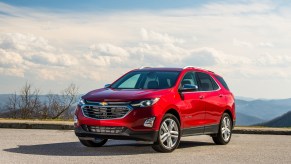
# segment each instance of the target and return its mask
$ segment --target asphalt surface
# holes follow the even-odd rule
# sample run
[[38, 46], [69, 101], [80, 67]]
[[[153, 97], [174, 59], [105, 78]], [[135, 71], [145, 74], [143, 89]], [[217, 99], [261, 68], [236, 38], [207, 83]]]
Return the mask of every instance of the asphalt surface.
[[149, 143], [144, 142], [130, 141], [110, 140], [104, 147], [96, 148], [88, 148], [81, 145], [72, 130], [48, 130], [26, 129], [0, 129], [0, 164], [13, 163], [103, 163], [121, 163], [125, 164], [136, 163], [157, 163], [161, 164], [184, 163], [291, 163], [291, 137], [286, 135], [262, 135], [240, 134], [234, 134], [231, 141], [228, 145], [219, 146], [214, 144], [209, 136], [198, 136], [182, 138], [179, 148], [173, 152], [164, 154], [153, 151]]

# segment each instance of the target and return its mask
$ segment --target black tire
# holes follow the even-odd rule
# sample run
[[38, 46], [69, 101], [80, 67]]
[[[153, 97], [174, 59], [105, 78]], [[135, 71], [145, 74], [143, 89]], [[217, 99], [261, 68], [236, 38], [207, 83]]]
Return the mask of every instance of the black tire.
[[[174, 151], [179, 145], [181, 136], [180, 122], [179, 121], [174, 115], [167, 113], [163, 118], [162, 122], [161, 122], [158, 134], [157, 140], [152, 146], [153, 149], [158, 152], [167, 153]], [[171, 148], [167, 148], [162, 142], [160, 136], [160, 134], [165, 134], [162, 129], [162, 125], [164, 122], [165, 121], [169, 121], [172, 120], [176, 122], [175, 129], [173, 126], [172, 130], [176, 130], [174, 131], [179, 133], [178, 134], [174, 134], [167, 137], [168, 138], [170, 138], [172, 140], [173, 137], [175, 141]], [[164, 143], [166, 141], [165, 139]], [[169, 125], [168, 128], [170, 127]], [[170, 142], [173, 143], [172, 141]], [[167, 141], [168, 143], [168, 140]]]
[[108, 140], [109, 139], [100, 139], [100, 142], [99, 139], [95, 141], [91, 140], [84, 140], [79, 138], [80, 141], [84, 146], [89, 147], [100, 147], [104, 145]]
[[[217, 134], [212, 136], [212, 138], [215, 144], [220, 145], [224, 145], [228, 144], [231, 138], [232, 134], [232, 129], [233, 123], [231, 118], [229, 114], [228, 113], [224, 113], [221, 118], [219, 128], [219, 130]], [[223, 127], [225, 127], [224, 119], [228, 119], [229, 121], [229, 126], [227, 131], [229, 131], [229, 137], [226, 136], [228, 136], [228, 132], [223, 133], [222, 130], [223, 132]]]

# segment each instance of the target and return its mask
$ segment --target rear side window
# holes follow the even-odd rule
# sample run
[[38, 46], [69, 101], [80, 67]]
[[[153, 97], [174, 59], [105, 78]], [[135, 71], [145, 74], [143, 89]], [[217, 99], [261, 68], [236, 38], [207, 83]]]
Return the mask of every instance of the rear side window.
[[228, 86], [223, 78], [219, 76], [215, 76], [218, 81], [223, 85], [225, 89], [229, 90]]
[[203, 91], [207, 91], [218, 90], [219, 88], [218, 84], [215, 81], [211, 76], [205, 73], [199, 72], [197, 72], [198, 78], [199, 78], [200, 90]]
[[214, 89], [211, 78], [208, 74], [202, 73], [201, 72], [197, 72], [198, 78], [199, 76], [200, 90], [205, 91], [210, 91], [214, 90]]

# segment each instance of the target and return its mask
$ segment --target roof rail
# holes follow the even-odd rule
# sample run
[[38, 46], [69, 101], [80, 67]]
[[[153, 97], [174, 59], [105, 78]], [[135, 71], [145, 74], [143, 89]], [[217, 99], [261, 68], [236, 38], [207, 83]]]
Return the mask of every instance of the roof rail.
[[199, 67], [191, 66], [186, 66], [182, 69], [193, 68], [203, 70], [213, 73], [215, 72]]
[[151, 68], [152, 67], [145, 66], [141, 66], [139, 69]]

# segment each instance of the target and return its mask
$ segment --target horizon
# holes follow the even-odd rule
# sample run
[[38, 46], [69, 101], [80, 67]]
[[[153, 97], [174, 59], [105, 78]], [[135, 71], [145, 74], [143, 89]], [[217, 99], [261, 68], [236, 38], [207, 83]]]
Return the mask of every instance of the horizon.
[[85, 2], [64, 0], [60, 2], [55, 0], [48, 1], [28, 0], [18, 1], [0, 0], [0, 93], [9, 94], [19, 90], [26, 82], [31, 83], [34, 88], [39, 88], [43, 94], [51, 91], [57, 93], [72, 83], [77, 84], [80, 93], [86, 93], [94, 89], [100, 88], [118, 78], [126, 72], [144, 65], [156, 67], [183, 67], [187, 65], [192, 65], [214, 71], [224, 78], [232, 91], [236, 97], [242, 97], [258, 99], [287, 99], [291, 97], [291, 67], [291, 51], [289, 44], [291, 21], [291, 2], [268, 0], [264, 1], [242, 0], [234, 2], [228, 0], [210, 1], [167, 1], [163, 0], [142, 2], [128, 0], [121, 2], [112, 0], [106, 1], [96, 1], [92, 0]]

